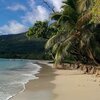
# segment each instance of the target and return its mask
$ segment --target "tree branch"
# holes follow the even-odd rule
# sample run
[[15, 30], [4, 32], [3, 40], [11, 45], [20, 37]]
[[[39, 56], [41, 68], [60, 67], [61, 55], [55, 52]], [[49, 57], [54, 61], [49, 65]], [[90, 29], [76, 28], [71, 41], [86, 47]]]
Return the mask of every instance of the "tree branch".
[[47, 5], [49, 9], [53, 11], [55, 13], [54, 7], [51, 7], [48, 3], [47, 1], [43, 0], [43, 3]]

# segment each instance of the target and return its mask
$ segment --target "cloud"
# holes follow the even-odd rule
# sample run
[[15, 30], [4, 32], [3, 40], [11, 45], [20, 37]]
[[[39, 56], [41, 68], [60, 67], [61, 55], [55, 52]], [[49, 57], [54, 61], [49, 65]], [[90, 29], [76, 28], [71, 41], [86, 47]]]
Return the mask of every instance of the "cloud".
[[18, 4], [13, 4], [15, 5], [8, 6], [7, 9], [13, 11], [18, 11], [19, 10], [26, 11], [27, 9], [24, 5]]
[[36, 18], [38, 15], [37, 21], [38, 19], [38, 18], [43, 21], [44, 20], [48, 19], [49, 17], [49, 13], [47, 9], [45, 7], [41, 6], [37, 6], [37, 14]]
[[33, 0], [29, 0], [28, 3], [31, 8], [33, 8], [34, 7], [36, 3], [35, 2], [37, 1]]
[[37, 21], [43, 21], [48, 19], [49, 17], [49, 13], [48, 9], [41, 5], [36, 5], [36, 4], [34, 0], [29, 0], [28, 5], [29, 3], [30, 10], [27, 11], [23, 17], [22, 15], [22, 21], [25, 23], [34, 24], [36, 20]]
[[33, 10], [26, 13], [25, 16], [22, 17], [23, 22], [27, 22], [31, 24], [34, 24], [35, 21], [43, 21], [48, 19], [49, 17], [49, 13], [47, 9], [42, 6], [37, 6], [34, 11], [34, 8]]
[[[34, 24], [36, 20], [37, 21], [39, 20], [42, 21], [50, 19], [49, 18], [50, 13], [49, 8], [48, 10], [45, 6], [41, 5], [37, 5], [37, 0], [29, 0], [28, 2], [29, 6], [29, 10], [26, 12], [24, 16], [22, 16], [22, 20], [25, 24], [26, 23]], [[61, 10], [62, 2], [64, 0], [44, 0], [47, 1], [50, 5], [54, 6], [55, 11], [60, 11]]]
[[[39, 20], [43, 21], [48, 19], [49, 17], [49, 13], [48, 8], [47, 10], [44, 6], [40, 5], [36, 5], [36, 1], [32, 0], [29, 0], [28, 3], [27, 9], [25, 6], [24, 6], [20, 4], [18, 4], [11, 6], [7, 7], [7, 9], [14, 11], [22, 10], [26, 11], [23, 13], [26, 13], [22, 16], [21, 17], [21, 23], [20, 23], [17, 21], [13, 20], [9, 21], [9, 23], [4, 25], [0, 27], [0, 35], [1, 33], [4, 34], [15, 34], [24, 32], [28, 30], [28, 27], [28, 26], [32, 25], [37, 21]], [[29, 25], [27, 26], [25, 25]]]
[[10, 22], [6, 25], [0, 27], [0, 33], [5, 34], [15, 34], [25, 32], [27, 29], [27, 27], [22, 24], [18, 22], [13, 20], [13, 21]]
[[[13, 11], [17, 11], [21, 10], [24, 11], [24, 15], [20, 17], [21, 22], [19, 23], [18, 21], [12, 20], [7, 24], [4, 25], [0, 27], [0, 33], [5, 34], [15, 34], [27, 31], [28, 29], [29, 28], [25, 25], [31, 26], [29, 25], [33, 25], [36, 21], [41, 21], [48, 20], [49, 18], [50, 10], [48, 9], [44, 6], [37, 3], [39, 1], [35, 0], [28, 0], [27, 2], [27, 6], [21, 5], [23, 4], [18, 4], [18, 3], [11, 6], [8, 6], [7, 9]], [[54, 8], [56, 11], [60, 11], [61, 5], [62, 7], [62, 1], [64, 0], [46, 0], [49, 4], [54, 6]]]
[[52, 4], [55, 10], [56, 11], [60, 11], [62, 9], [60, 9], [62, 5], [62, 1], [65, 1], [63, 0], [46, 0], [51, 4]]

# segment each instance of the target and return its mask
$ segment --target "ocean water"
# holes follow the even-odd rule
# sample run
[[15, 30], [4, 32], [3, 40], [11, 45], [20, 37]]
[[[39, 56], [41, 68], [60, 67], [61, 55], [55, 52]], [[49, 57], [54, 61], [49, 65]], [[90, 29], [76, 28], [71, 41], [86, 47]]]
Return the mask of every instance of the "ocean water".
[[28, 81], [29, 83], [29, 80], [37, 79], [38, 78], [34, 75], [38, 73], [41, 67], [33, 62], [34, 61], [26, 60], [14, 60], [0, 59], [0, 100], [7, 100], [13, 96], [14, 96], [18, 93], [22, 92], [25, 88], [25, 85]]

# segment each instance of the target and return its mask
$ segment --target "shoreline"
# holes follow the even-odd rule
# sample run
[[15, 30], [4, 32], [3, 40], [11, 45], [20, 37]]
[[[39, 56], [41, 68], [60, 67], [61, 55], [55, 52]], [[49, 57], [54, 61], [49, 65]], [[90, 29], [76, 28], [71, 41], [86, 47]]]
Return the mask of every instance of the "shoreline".
[[29, 81], [25, 86], [26, 88], [24, 92], [16, 95], [16, 96], [11, 99], [12, 100], [66, 100], [64, 99], [73, 100], [100, 100], [100, 94], [99, 96], [100, 90], [100, 78], [96, 77], [93, 75], [91, 75], [83, 74], [83, 72], [79, 70], [56, 70], [51, 67], [51, 64], [49, 64], [46, 62], [39, 61], [41, 67], [42, 66], [40, 73], [36, 74], [37, 77], [39, 77], [39, 79]]
[[[24, 83], [23, 83], [23, 89], [17, 93], [8, 97], [6, 100], [12, 100], [13, 98], [22, 93], [26, 90], [26, 86], [30, 82], [38, 79], [39, 77], [35, 76], [40, 73], [39, 72], [41, 72], [41, 69], [42, 69], [41, 64], [37, 64], [37, 62], [40, 62], [38, 60], [28, 60], [29, 61], [33, 62], [34, 64], [35, 65], [38, 66], [39, 69], [37, 71], [36, 70], [32, 72], [36, 74], [33, 74], [31, 73], [32, 75], [34, 75], [35, 77], [31, 79], [30, 79]], [[11, 59], [11, 60], [15, 60], [15, 59]], [[20, 59], [16, 59], [16, 60], [20, 60]], [[24, 60], [24, 59], [21, 59], [21, 60]], [[27, 61], [27, 60], [26, 61]]]
[[[47, 62], [43, 61], [36, 61], [35, 65], [36, 64], [39, 65], [41, 67], [40, 70], [40, 72], [39, 70], [37, 74], [34, 75], [39, 79], [28, 80], [30, 81], [25, 84], [25, 89], [14, 96], [13, 96], [9, 99], [7, 100], [27, 100], [29, 99], [25, 99], [25, 95], [27, 94], [27, 91], [39, 90], [40, 91], [42, 89], [46, 88], [48, 90], [52, 92], [48, 94], [51, 94], [52, 98], [54, 95], [52, 94], [53, 92], [52, 91], [53, 85], [54, 87], [53, 83], [49, 83], [48, 81], [54, 80], [53, 79], [55, 76], [53, 71], [55, 70], [53, 69], [52, 68], [49, 64], [47, 66]], [[42, 78], [42, 81], [46, 79], [47, 81], [47, 84], [44, 86], [43, 87], [43, 88], [40, 85], [38, 89], [38, 86], [33, 86], [34, 85], [37, 83], [37, 85], [39, 81], [40, 83]], [[31, 99], [33, 100], [34, 99], [32, 98], [28, 100], [32, 100]], [[50, 85], [48, 86], [48, 82]], [[47, 78], [49, 77], [50, 79]], [[29, 97], [31, 96], [26, 96]], [[43, 79], [44, 77], [45, 79]], [[42, 85], [43, 83], [44, 83], [43, 81]], [[40, 100], [42, 100], [41, 98]], [[49, 72], [49, 75], [48, 74]], [[41, 88], [40, 90], [40, 88], [41, 87]]]

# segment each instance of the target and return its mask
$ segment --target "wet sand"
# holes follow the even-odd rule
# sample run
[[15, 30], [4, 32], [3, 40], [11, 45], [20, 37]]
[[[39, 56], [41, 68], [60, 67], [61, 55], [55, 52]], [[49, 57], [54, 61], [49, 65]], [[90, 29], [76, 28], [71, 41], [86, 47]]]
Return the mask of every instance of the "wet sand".
[[55, 96], [53, 92], [53, 90], [55, 86], [53, 83], [50, 82], [53, 81], [55, 77], [54, 71], [55, 70], [51, 68], [51, 67], [44, 64], [38, 64], [42, 67], [40, 73], [35, 76], [39, 77], [39, 79], [33, 80], [31, 80], [27, 85], [26, 83], [26, 87], [25, 91], [17, 95], [10, 100], [53, 100], [53, 99]]

